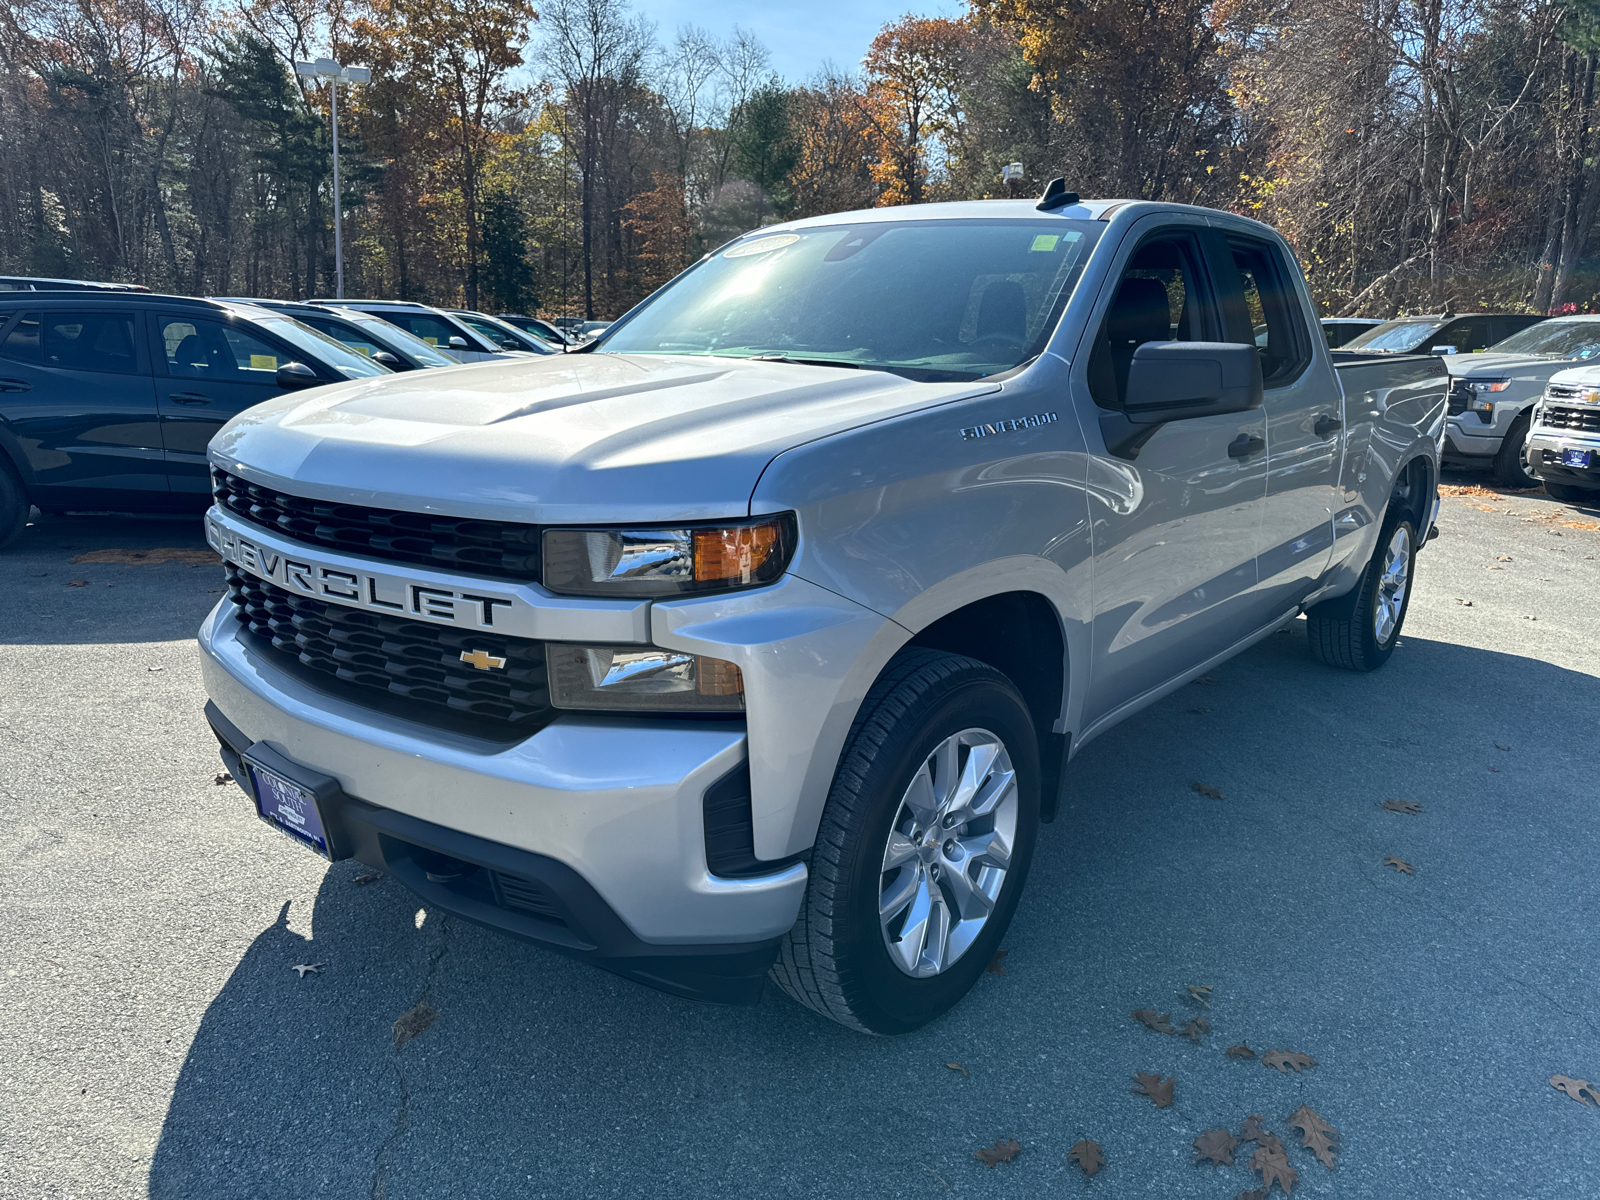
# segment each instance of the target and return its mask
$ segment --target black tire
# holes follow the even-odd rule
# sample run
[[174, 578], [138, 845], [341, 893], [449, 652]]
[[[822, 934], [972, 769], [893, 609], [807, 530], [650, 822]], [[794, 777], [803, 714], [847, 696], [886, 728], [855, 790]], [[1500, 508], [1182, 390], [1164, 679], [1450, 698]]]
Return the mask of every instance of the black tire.
[[1528, 471], [1527, 446], [1531, 418], [1529, 413], [1524, 413], [1514, 420], [1493, 460], [1493, 477], [1500, 486], [1515, 489], [1536, 488], [1541, 482]]
[[0, 550], [4, 549], [19, 537], [27, 523], [30, 512], [30, 503], [20, 482], [6, 464], [0, 463]]
[[[783, 945], [771, 977], [790, 997], [824, 1016], [860, 1031], [892, 1035], [916, 1029], [951, 1009], [975, 983], [1004, 937], [1024, 884], [1038, 828], [1040, 773], [1036, 734], [1025, 703], [1007, 677], [975, 659], [916, 648], [896, 655], [869, 693], [845, 743], [809, 865], [810, 879], [799, 917]], [[890, 937], [879, 918], [880, 893], [906, 870], [927, 871], [929, 880], [941, 879], [938, 861], [921, 868], [913, 861], [892, 875], [884, 866], [891, 832], [910, 809], [901, 807], [911, 784], [935, 749], [962, 732], [990, 732], [1009, 754], [1015, 780], [1015, 823], [1008, 862], [991, 909], [976, 935], [939, 973], [916, 979], [891, 958]], [[922, 845], [935, 855], [949, 821], [931, 824]], [[941, 904], [952, 905], [950, 871], [945, 869]], [[957, 841], [969, 827], [964, 823], [948, 832]]]
[[[1388, 660], [1398, 641], [1414, 587], [1417, 546], [1417, 532], [1408, 517], [1391, 516], [1382, 526], [1376, 548], [1356, 587], [1347, 595], [1315, 606], [1306, 613], [1309, 645], [1313, 655], [1327, 665], [1361, 672], [1374, 671]], [[1394, 540], [1403, 532], [1406, 551], [1404, 590], [1390, 624], [1381, 635], [1378, 619], [1380, 604], [1386, 596], [1386, 566]]]
[[1600, 504], [1600, 490], [1596, 490], [1549, 480], [1542, 480], [1545, 491], [1552, 498], [1567, 503], [1589, 505]]

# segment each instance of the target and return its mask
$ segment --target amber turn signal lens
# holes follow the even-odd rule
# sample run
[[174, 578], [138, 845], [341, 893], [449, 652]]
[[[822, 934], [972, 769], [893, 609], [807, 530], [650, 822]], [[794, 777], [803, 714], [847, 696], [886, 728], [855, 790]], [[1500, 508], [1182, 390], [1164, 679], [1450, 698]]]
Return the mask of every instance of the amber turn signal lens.
[[763, 576], [762, 568], [780, 551], [782, 542], [782, 529], [776, 521], [768, 524], [709, 530], [694, 531], [694, 576], [697, 582], [722, 582], [736, 586], [750, 583]]

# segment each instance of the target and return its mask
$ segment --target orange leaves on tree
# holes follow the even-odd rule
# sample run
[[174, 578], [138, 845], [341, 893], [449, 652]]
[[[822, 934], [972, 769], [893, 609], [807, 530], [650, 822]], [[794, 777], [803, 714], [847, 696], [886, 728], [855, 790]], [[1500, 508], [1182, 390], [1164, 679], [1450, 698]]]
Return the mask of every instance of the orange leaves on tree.
[[863, 61], [866, 86], [865, 106], [875, 157], [872, 174], [881, 187], [878, 205], [921, 203], [936, 144], [959, 131], [960, 91], [966, 76], [967, 51], [973, 40], [973, 28], [964, 21], [940, 18], [907, 17], [886, 26], [872, 42]]

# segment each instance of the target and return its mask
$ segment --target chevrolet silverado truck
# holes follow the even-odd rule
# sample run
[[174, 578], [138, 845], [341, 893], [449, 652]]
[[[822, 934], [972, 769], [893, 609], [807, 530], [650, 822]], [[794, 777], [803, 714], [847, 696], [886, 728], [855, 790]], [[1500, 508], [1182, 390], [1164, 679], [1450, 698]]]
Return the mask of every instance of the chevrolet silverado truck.
[[1528, 457], [1533, 474], [1553, 498], [1571, 503], [1600, 504], [1600, 366], [1570, 368], [1553, 374], [1535, 411], [1528, 443]]
[[1150, 202], [1081, 201], [1057, 180], [1043, 198], [879, 209], [767, 226], [712, 252], [577, 352], [533, 361], [451, 368], [329, 387], [254, 408], [214, 438], [208, 540], [225, 559], [228, 590], [200, 631], [210, 725], [259, 816], [312, 852], [385, 869], [431, 911], [462, 916], [685, 997], [748, 1003], [770, 978], [799, 1003], [858, 1030], [889, 1034], [918, 1027], [956, 1004], [991, 960], [1018, 903], [1042, 823], [1054, 817], [1067, 763], [1100, 733], [1304, 614], [1314, 658], [1370, 672], [1394, 652], [1433, 517], [1448, 377], [1439, 359], [1330, 353], [1291, 250], [1271, 228], [1219, 211]]

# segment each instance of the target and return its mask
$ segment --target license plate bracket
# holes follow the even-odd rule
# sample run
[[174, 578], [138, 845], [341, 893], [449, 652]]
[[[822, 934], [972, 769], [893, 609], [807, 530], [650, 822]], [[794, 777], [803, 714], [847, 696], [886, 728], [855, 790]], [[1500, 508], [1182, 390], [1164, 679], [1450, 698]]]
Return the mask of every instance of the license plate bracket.
[[1586, 469], [1591, 465], [1592, 451], [1585, 449], [1563, 449], [1561, 453], [1561, 465], [1575, 468]]
[[330, 861], [347, 856], [339, 852], [330, 818], [330, 800], [339, 790], [336, 780], [296, 764], [265, 746], [257, 745], [244, 752], [241, 759], [249, 775], [249, 790], [260, 818], [279, 832]]

